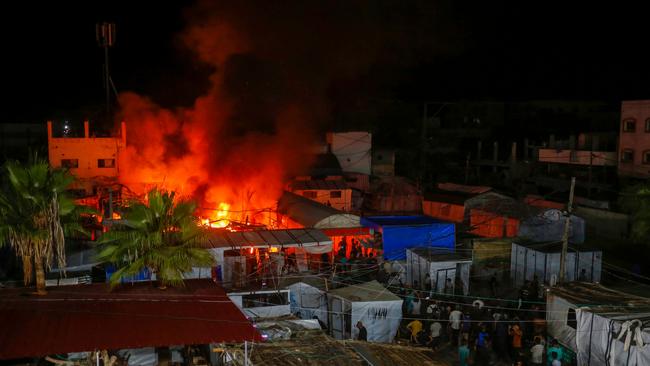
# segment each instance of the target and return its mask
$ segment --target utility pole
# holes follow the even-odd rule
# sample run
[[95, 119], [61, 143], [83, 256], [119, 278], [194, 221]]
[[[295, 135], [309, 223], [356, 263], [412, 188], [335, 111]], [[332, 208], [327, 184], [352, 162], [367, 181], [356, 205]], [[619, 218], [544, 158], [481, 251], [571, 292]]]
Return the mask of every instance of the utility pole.
[[574, 193], [575, 181], [575, 177], [572, 177], [571, 182], [569, 201], [567, 207], [565, 226], [563, 236], [562, 250], [561, 254], [560, 263], [560, 267], [559, 282], [562, 283], [565, 281], [566, 261], [567, 254], [568, 248], [568, 244], [570, 225], [570, 220], [571, 216]]

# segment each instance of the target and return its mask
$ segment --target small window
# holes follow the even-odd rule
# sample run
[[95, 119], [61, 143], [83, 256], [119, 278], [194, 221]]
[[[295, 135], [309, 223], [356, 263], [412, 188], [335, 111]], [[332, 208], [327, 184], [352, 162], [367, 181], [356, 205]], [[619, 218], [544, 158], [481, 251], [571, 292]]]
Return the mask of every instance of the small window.
[[305, 191], [301, 194], [305, 197], [308, 198], [313, 199], [317, 198], [317, 192], [313, 191]]
[[621, 155], [621, 162], [625, 163], [629, 163], [634, 161], [634, 151], [631, 149], [623, 149]]
[[643, 152], [643, 164], [650, 164], [650, 150], [647, 150]]
[[647, 118], [645, 121], [645, 132], [648, 133], [650, 132], [650, 118]]
[[577, 327], [576, 313], [574, 309], [569, 309], [567, 315], [567, 326], [572, 327], [570, 328], [576, 329]]
[[115, 159], [98, 159], [98, 167], [101, 168], [115, 168]]
[[623, 122], [623, 132], [635, 132], [636, 121], [634, 120], [636, 119], [625, 119]]
[[330, 198], [341, 198], [342, 196], [342, 192], [340, 191], [330, 191]]
[[79, 164], [79, 163], [78, 159], [61, 159], [61, 166], [65, 168], [78, 168]]

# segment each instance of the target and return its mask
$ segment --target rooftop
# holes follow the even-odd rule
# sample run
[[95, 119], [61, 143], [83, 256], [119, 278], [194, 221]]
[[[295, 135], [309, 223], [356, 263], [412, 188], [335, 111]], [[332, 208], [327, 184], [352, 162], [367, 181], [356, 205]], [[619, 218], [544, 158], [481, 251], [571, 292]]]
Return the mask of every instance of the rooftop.
[[577, 306], [585, 307], [589, 307], [591, 311], [602, 314], [606, 316], [613, 317], [629, 314], [637, 314], [635, 317], [639, 314], [643, 314], [650, 319], [650, 298], [635, 295], [623, 292], [606, 287], [599, 284], [584, 282], [571, 282], [559, 286], [551, 287], [549, 290], [551, 294], [562, 298]]
[[416, 215], [412, 216], [373, 216], [363, 217], [362, 219], [381, 226], [421, 226], [435, 224], [444, 222], [427, 216], [421, 215]]
[[375, 280], [369, 282], [353, 285], [328, 291], [330, 295], [335, 295], [350, 301], [355, 302], [360, 301], [364, 302], [369, 301], [400, 301], [401, 299]]
[[420, 248], [412, 248], [408, 250], [416, 254], [421, 257], [438, 262], [442, 262], [449, 261], [459, 262], [466, 261], [471, 262], [472, 260], [471, 254], [466, 254], [453, 251], [445, 250], [438, 248], [418, 247]]
[[[539, 252], [548, 253], [560, 253], [562, 250], [562, 241], [537, 242], [527, 241], [524, 239], [515, 239], [514, 244], [534, 250]], [[601, 252], [601, 250], [589, 247], [582, 244], [575, 244], [569, 243], [568, 252], [578, 252], [582, 253], [591, 252]]]
[[269, 230], [246, 231], [232, 232], [222, 229], [211, 230], [209, 237], [205, 246], [209, 248], [228, 248], [239, 249], [245, 247], [265, 247], [272, 246], [285, 247], [326, 245], [331, 244], [331, 239], [324, 234], [321, 230], [309, 228], [303, 229], [291, 229]]
[[0, 359], [11, 359], [104, 349], [109, 350], [191, 344], [204, 344], [226, 342], [261, 341], [261, 336], [241, 312], [228, 298], [223, 289], [209, 280], [186, 280], [184, 288], [157, 289], [150, 281], [120, 287], [111, 292], [107, 284], [98, 284], [54, 287], [48, 288], [48, 295], [34, 296], [25, 293], [30, 289], [4, 289], [0, 291]]

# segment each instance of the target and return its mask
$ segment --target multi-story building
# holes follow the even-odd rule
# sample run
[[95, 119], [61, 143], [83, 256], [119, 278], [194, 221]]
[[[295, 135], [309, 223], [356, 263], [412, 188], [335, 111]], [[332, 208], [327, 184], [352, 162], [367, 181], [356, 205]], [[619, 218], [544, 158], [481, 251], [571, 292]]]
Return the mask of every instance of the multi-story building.
[[621, 121], [619, 143], [619, 161], [618, 170], [619, 176], [638, 178], [646, 178], [650, 177], [650, 100], [638, 100], [634, 101], [623, 101], [621, 108]]
[[122, 122], [120, 136], [112, 137], [96, 137], [90, 134], [89, 123], [84, 121], [84, 137], [54, 137], [53, 132], [52, 122], [48, 121], [47, 125], [48, 137], [48, 154], [50, 165], [55, 168], [63, 167], [68, 168], [70, 173], [77, 178], [74, 188], [78, 190], [80, 194], [91, 195], [96, 194], [97, 185], [103, 185], [117, 182], [119, 171], [119, 155], [126, 145], [126, 125]]

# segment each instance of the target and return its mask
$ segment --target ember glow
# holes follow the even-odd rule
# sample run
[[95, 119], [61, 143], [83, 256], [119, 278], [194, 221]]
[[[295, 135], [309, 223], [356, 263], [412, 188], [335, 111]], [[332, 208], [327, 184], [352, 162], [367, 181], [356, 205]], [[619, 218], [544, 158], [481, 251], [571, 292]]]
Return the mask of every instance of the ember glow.
[[306, 157], [311, 145], [312, 135], [301, 109], [286, 103], [275, 108], [276, 113], [270, 116], [273, 126], [260, 132], [254, 120], [242, 118], [235, 112], [243, 108], [254, 108], [223, 90], [223, 64], [233, 55], [247, 52], [246, 43], [231, 29], [224, 24], [191, 27], [185, 34], [185, 43], [198, 55], [200, 60], [213, 66], [217, 70], [210, 78], [211, 86], [205, 94], [197, 98], [191, 108], [171, 110], [161, 107], [148, 98], [132, 93], [120, 94], [121, 117], [127, 122], [127, 147], [120, 157], [120, 181], [136, 193], [142, 194], [154, 186], [177, 192], [179, 196], [191, 197], [199, 203], [199, 215], [204, 223], [212, 227], [225, 227], [233, 223], [241, 225], [270, 225], [271, 215], [287, 178], [304, 170], [310, 162]]

